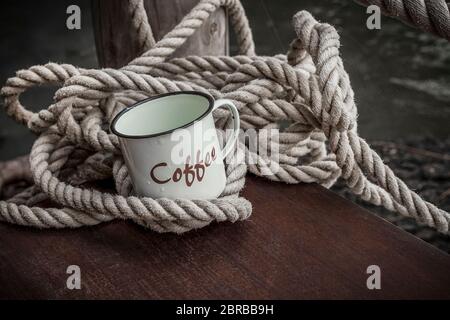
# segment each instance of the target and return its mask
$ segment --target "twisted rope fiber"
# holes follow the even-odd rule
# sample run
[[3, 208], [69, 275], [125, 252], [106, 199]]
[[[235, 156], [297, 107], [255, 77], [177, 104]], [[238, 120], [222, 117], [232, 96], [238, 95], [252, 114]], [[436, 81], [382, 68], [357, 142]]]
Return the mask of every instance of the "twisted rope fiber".
[[424, 31], [437, 35], [450, 41], [450, 3], [446, 0], [356, 0], [354, 1], [365, 6], [373, 5], [377, 5], [384, 15], [396, 18], [407, 24], [418, 28]]
[[129, 4], [128, 7], [132, 23], [137, 33], [137, 40], [142, 52], [148, 51], [151, 48], [156, 44], [153, 33], [148, 20], [143, 1], [139, 0], [129, 0]]
[[[2, 89], [7, 113], [39, 135], [29, 156], [34, 185], [5, 202], [0, 200], [0, 219], [12, 223], [43, 228], [77, 227], [96, 224], [117, 218], [128, 219], [159, 232], [184, 232], [205, 226], [214, 221], [236, 221], [248, 218], [251, 213], [251, 204], [238, 195], [244, 186], [246, 171], [272, 180], [289, 183], [316, 182], [329, 188], [341, 176], [352, 191], [365, 200], [412, 217], [443, 232], [448, 232], [450, 215], [422, 199], [395, 176], [382, 160], [357, 133], [356, 110], [353, 91], [339, 55], [339, 37], [334, 28], [327, 24], [318, 23], [309, 13], [302, 11], [294, 16], [294, 25], [297, 37], [292, 43], [287, 56], [263, 57], [255, 55], [251, 32], [240, 2], [236, 0], [203, 0], [190, 12], [176, 28], [141, 56], [122, 69], [84, 70], [68, 65], [47, 64], [20, 71]], [[156, 199], [133, 196], [131, 182], [121, 154], [117, 137], [107, 131], [109, 122], [123, 108], [152, 95], [182, 90], [195, 90], [209, 93], [216, 98], [230, 98], [240, 110], [243, 133], [235, 153], [226, 162], [227, 185], [222, 195], [214, 200]], [[242, 55], [234, 57], [192, 57], [169, 59], [170, 55], [221, 5], [228, 7]], [[54, 104], [36, 113], [26, 110], [19, 100], [21, 94], [29, 88], [48, 83], [63, 85], [55, 94]], [[249, 129], [257, 129], [256, 146], [279, 150], [279, 160], [275, 161], [246, 144], [244, 135], [256, 132]], [[110, 194], [82, 185], [110, 177], [114, 179], [116, 194]], [[214, 115], [220, 136], [231, 120], [228, 111], [218, 110]], [[267, 129], [280, 129], [280, 121], [289, 122], [288, 126], [277, 134], [278, 142], [267, 146]], [[57, 203], [57, 208], [42, 208], [36, 205], [45, 198]], [[136, 6], [136, 2], [130, 2], [130, 7]]]

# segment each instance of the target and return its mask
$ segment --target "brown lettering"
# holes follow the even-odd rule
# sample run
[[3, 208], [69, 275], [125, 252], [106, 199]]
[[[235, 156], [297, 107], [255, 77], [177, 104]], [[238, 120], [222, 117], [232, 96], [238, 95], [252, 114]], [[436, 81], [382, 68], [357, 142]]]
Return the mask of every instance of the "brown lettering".
[[161, 180], [156, 177], [154, 173], [155, 169], [161, 167], [167, 166], [167, 163], [163, 162], [165, 163], [160, 163], [155, 165], [151, 170], [150, 173], [150, 175], [153, 180], [154, 181], [159, 184], [164, 184], [170, 181], [170, 178], [166, 180]]
[[183, 173], [181, 169], [179, 168], [177, 168], [174, 173], [172, 178], [174, 182], [177, 182], [181, 180]]
[[185, 184], [190, 188], [195, 181], [195, 180], [202, 181], [206, 173], [206, 168], [209, 167], [216, 158], [216, 152], [214, 146], [211, 151], [212, 152], [207, 152], [205, 156], [205, 160], [200, 159], [201, 153], [199, 150], [196, 154], [195, 164], [191, 164], [191, 158], [189, 155], [187, 158], [183, 169], [177, 168], [173, 173], [171, 178], [164, 180], [157, 178], [155, 172], [157, 168], [167, 167], [167, 162], [158, 163], [152, 168], [150, 172], [150, 176], [152, 180], [159, 184], [163, 184], [167, 183], [172, 180], [174, 182], [179, 182], [184, 177]]

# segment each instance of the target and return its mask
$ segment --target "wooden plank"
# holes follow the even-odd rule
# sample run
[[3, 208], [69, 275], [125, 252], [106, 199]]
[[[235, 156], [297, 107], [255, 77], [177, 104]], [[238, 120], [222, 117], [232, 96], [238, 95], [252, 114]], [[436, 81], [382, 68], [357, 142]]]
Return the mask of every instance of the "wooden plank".
[[[93, 0], [93, 17], [98, 58], [101, 66], [118, 68], [124, 65], [140, 54], [136, 39], [136, 34], [133, 29], [127, 9], [128, 1], [118, 0]], [[198, 31], [180, 48], [175, 52], [174, 56], [185, 56], [189, 54], [218, 55], [228, 55], [228, 26], [225, 9], [220, 9], [212, 15]], [[177, 25], [188, 12], [197, 4], [199, 0], [167, 0], [163, 1], [153, 0], [145, 0], [145, 6], [156, 41], [160, 39]]]
[[[342, 299], [397, 299], [450, 298], [450, 256], [401, 230], [352, 203], [317, 185], [289, 185], [271, 182], [249, 176], [244, 194], [254, 204], [254, 214], [246, 222], [216, 224], [184, 235], [158, 234], [128, 222], [121, 221], [75, 230], [43, 231], [0, 223], [0, 298], [77, 298], [220, 299], [317, 299], [321, 298]], [[66, 268], [72, 264], [80, 266], [82, 274], [82, 289], [71, 291], [66, 288]], [[367, 290], [366, 285], [366, 267], [374, 264], [381, 267], [381, 290]]]

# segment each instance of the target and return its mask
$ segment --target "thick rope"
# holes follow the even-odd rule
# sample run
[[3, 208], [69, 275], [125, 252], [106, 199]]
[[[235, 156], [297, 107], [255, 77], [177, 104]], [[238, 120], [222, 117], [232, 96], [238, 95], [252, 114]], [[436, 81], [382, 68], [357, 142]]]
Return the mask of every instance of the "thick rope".
[[376, 5], [379, 7], [383, 14], [398, 19], [407, 24], [415, 27], [427, 32], [437, 35], [450, 41], [450, 3], [446, 0], [355, 0], [356, 2], [365, 6]]
[[[66, 65], [49, 64], [20, 71], [2, 89], [7, 113], [39, 135], [29, 156], [34, 185], [6, 201], [0, 201], [0, 219], [11, 223], [46, 228], [76, 227], [95, 224], [116, 218], [128, 219], [159, 232], [183, 232], [207, 225], [213, 221], [236, 221], [245, 219], [251, 214], [251, 203], [238, 195], [244, 186], [247, 170], [256, 175], [287, 183], [316, 182], [329, 188], [341, 176], [352, 191], [365, 200], [416, 219], [443, 232], [449, 232], [450, 215], [422, 199], [405, 185], [357, 133], [357, 113], [353, 90], [339, 54], [339, 36], [331, 25], [318, 23], [307, 11], [299, 12], [294, 18], [294, 26], [297, 36], [286, 56], [264, 57], [256, 56], [250, 30], [241, 5], [238, 0], [203, 0], [170, 32], [151, 49], [122, 69], [82, 70]], [[121, 109], [149, 96], [181, 90], [194, 90], [206, 92], [217, 98], [227, 98], [235, 103], [241, 113], [241, 126], [244, 130], [235, 153], [227, 159], [227, 183], [223, 194], [215, 200], [158, 199], [133, 196], [130, 177], [121, 155], [118, 138], [107, 130], [109, 122]], [[220, 6], [227, 7], [237, 34], [242, 55], [234, 57], [204, 57], [198, 56], [170, 59], [170, 55]], [[36, 113], [27, 110], [19, 102], [20, 95], [29, 87], [54, 82], [63, 86], [56, 92], [54, 104]], [[84, 185], [113, 177], [116, 193], [107, 193]], [[228, 111], [218, 109], [214, 115], [219, 135], [231, 122]], [[41, 200], [53, 201], [58, 208], [43, 208], [38, 206]], [[267, 143], [273, 131], [277, 140], [273, 143]], [[246, 136], [252, 136], [253, 147], [247, 143]], [[278, 159], [267, 156], [277, 151]]]
[[136, 30], [138, 43], [142, 52], [148, 51], [151, 48], [156, 44], [152, 30], [150, 26], [144, 6], [144, 2], [141, 0], [129, 0], [129, 4], [128, 6], [131, 19], [133, 26]]
[[171, 31], [167, 34], [152, 48], [141, 56], [132, 61], [122, 69], [143, 73], [148, 73], [153, 66], [164, 61], [178, 48], [183, 45], [186, 41], [210, 16], [214, 12], [220, 7], [223, 6], [227, 8], [231, 24], [236, 34], [240, 54], [251, 56], [255, 55], [253, 37], [248, 21], [243, 8], [240, 2], [235, 0], [203, 0]]

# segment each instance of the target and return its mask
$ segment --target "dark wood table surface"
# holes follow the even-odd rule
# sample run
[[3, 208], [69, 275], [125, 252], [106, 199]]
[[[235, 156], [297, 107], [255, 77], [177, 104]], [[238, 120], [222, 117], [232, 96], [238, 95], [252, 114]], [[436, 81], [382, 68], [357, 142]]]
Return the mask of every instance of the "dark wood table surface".
[[[201, 230], [182, 235], [158, 234], [128, 222], [120, 221], [74, 230], [42, 231], [0, 223], [0, 298], [72, 298], [219, 299], [299, 299], [328, 298], [334, 299], [409, 298], [450, 298], [450, 259], [449, 255], [410, 235], [362, 208], [317, 185], [287, 185], [249, 176], [244, 194], [254, 205], [253, 216], [246, 222], [214, 224]], [[366, 286], [367, 275], [366, 270], [369, 265], [378, 265], [381, 269], [381, 290], [368, 290]], [[66, 286], [68, 265], [78, 265], [81, 269], [81, 290], [69, 290]]]

